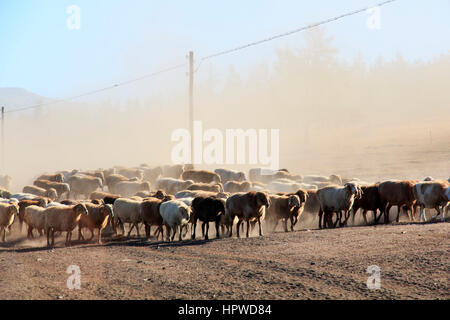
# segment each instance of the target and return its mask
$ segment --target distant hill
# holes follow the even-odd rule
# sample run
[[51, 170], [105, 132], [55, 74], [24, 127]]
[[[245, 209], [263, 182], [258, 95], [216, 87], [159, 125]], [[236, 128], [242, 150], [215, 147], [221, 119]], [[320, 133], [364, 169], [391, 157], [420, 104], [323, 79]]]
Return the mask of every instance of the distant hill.
[[44, 97], [26, 90], [22, 88], [0, 88], [0, 107], [4, 106], [8, 110], [13, 110], [18, 108], [30, 106], [44, 103], [48, 103], [54, 101], [54, 99]]

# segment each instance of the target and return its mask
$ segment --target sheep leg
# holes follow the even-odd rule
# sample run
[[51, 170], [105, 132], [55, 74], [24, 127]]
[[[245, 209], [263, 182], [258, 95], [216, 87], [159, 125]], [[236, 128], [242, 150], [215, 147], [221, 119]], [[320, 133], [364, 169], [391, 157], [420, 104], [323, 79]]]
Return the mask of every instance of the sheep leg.
[[[237, 238], [240, 238], [239, 229], [241, 224], [241, 220], [239, 220], [236, 227], [237, 233]], [[230, 231], [230, 235], [231, 237], [231, 233]]]
[[148, 240], [150, 237], [150, 226], [146, 223], [144, 222], [145, 229], [146, 239]]
[[[288, 218], [285, 218], [284, 221], [284, 228], [285, 232], [288, 232], [287, 224]], [[258, 218], [258, 222], [260, 225], [260, 221]]]
[[84, 236], [82, 234], [82, 230], [80, 229], [82, 229], [79, 225], [78, 230], [78, 240], [85, 240]]
[[193, 227], [191, 238], [191, 240], [195, 240], [196, 236], [196, 230], [197, 222], [197, 218], [194, 218], [193, 225], [192, 229]]
[[322, 218], [324, 214], [323, 210], [322, 209], [321, 207], [318, 214], [319, 218], [319, 229], [322, 229]]
[[94, 237], [94, 229], [90, 229], [89, 227], [89, 229], [91, 233], [91, 238], [90, 236], [89, 241], [91, 241]]
[[179, 227], [179, 240], [181, 243], [182, 239], [182, 231], [183, 227], [181, 224]]
[[[257, 220], [258, 222], [259, 232], [259, 236], [263, 236], [262, 226], [260, 217], [259, 216]], [[287, 233], [287, 218], [285, 221], [285, 225], [286, 231]]]
[[249, 237], [250, 223], [250, 219], [248, 219], [246, 220], [247, 224], [247, 228], [246, 237], [248, 238]]
[[[368, 225], [367, 214], [367, 210], [364, 209], [362, 213], [364, 219], [365, 225]], [[375, 209], [374, 214], [376, 217], [376, 211]]]
[[435, 209], [437, 212], [437, 214], [431, 218], [433, 219], [433, 220], [437, 218], [441, 213], [439, 207], [439, 205], [437, 205], [436, 204]]
[[216, 238], [220, 238], [219, 229], [219, 221], [215, 221], [216, 234]]
[[392, 206], [389, 202], [385, 208], [384, 212], [385, 218], [385, 224], [388, 224], [389, 222], [389, 213], [390, 209]]
[[50, 233], [51, 229], [49, 228], [47, 228], [47, 246], [50, 247], [50, 240], [49, 242], [50, 237]]
[[273, 231], [271, 232], [275, 232], [277, 226], [279, 221], [277, 220], [279, 219], [276, 219], [274, 224]]
[[6, 228], [2, 226], [0, 228], [0, 233], [2, 233], [3, 231], [2, 240], [4, 243], [6, 240]]
[[98, 234], [98, 244], [102, 244], [101, 233], [102, 231], [99, 227]]
[[292, 233], [294, 231], [294, 227], [297, 223], [299, 219], [298, 216], [291, 216], [291, 229]]
[[27, 238], [32, 239], [33, 237], [32, 230], [33, 228], [29, 226], [28, 225]]
[[175, 228], [171, 227], [171, 232], [173, 232], [172, 235], [171, 241], [173, 242], [177, 231], [177, 227], [175, 225]]
[[208, 237], [209, 231], [209, 222], [204, 222], [205, 225], [206, 223], [206, 227], [205, 240], [207, 240], [210, 238]]

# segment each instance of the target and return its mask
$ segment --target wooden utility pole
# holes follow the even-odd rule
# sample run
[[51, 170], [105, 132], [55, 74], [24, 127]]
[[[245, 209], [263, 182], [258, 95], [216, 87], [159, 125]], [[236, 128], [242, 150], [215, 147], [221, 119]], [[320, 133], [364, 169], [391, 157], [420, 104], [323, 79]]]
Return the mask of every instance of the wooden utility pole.
[[5, 163], [4, 159], [5, 159], [4, 140], [4, 114], [5, 108], [6, 107], [2, 106], [1, 111], [1, 157], [1, 165], [0, 172], [3, 172], [4, 174], [5, 168]]
[[193, 96], [194, 74], [194, 55], [193, 51], [190, 51], [189, 54], [189, 124], [191, 140], [191, 164], [195, 163], [193, 162], [194, 157], [194, 152], [193, 145], [194, 147], [193, 125], [194, 121], [193, 106]]

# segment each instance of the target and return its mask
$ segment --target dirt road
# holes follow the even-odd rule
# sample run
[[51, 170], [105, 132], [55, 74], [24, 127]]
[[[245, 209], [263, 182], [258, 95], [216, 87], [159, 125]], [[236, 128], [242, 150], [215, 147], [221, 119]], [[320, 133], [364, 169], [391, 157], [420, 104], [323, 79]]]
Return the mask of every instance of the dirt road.
[[[44, 239], [29, 241], [12, 234], [7, 244], [0, 244], [0, 299], [271, 299], [450, 299], [449, 265], [450, 223], [441, 223], [388, 225], [338, 228], [331, 230], [302, 230], [286, 233], [282, 232], [266, 233], [264, 237], [212, 239], [206, 242], [202, 240], [167, 243], [154, 240], [148, 242], [140, 239], [107, 239], [104, 245], [76, 242], [72, 247], [64, 248], [62, 236], [54, 250], [46, 250]], [[380, 290], [368, 290], [366, 283], [369, 276], [365, 269], [373, 264], [380, 268], [381, 286]], [[81, 289], [68, 290], [67, 281], [70, 276], [66, 271], [70, 265], [79, 265], [81, 274]]]

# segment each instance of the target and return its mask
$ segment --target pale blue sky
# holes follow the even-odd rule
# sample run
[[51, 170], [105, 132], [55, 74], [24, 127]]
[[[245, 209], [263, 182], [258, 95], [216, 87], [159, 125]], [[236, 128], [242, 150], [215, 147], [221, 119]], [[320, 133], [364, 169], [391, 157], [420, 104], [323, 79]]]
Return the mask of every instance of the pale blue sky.
[[[111, 0], [0, 0], [0, 87], [21, 87], [45, 96], [62, 98], [140, 76], [170, 65], [186, 62], [185, 56], [189, 50], [194, 50], [197, 56], [202, 56], [260, 39], [379, 2], [370, 0], [320, 0], [314, 1], [282, 0], [210, 1], [193, 0], [187, 1]], [[371, 30], [366, 27], [367, 14], [363, 13], [326, 25], [326, 32], [332, 37], [342, 59], [351, 60], [359, 51], [369, 63], [380, 56], [388, 60], [400, 53], [408, 61], [431, 59], [450, 50], [450, 0], [399, 0], [381, 8], [381, 30]], [[274, 61], [275, 49], [287, 46], [294, 48], [301, 46], [303, 37], [301, 33], [210, 61], [221, 72], [226, 72], [229, 65], [234, 65], [236, 70], [243, 73], [256, 63]], [[68, 16], [66, 10], [69, 5], [78, 5], [81, 9], [81, 30], [68, 30], [66, 23]], [[180, 87], [185, 85], [185, 70], [181, 70], [173, 76], [180, 78]], [[201, 68], [198, 73], [207, 72], [207, 68]]]

